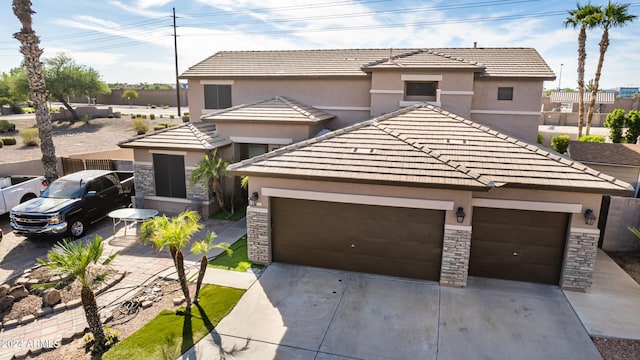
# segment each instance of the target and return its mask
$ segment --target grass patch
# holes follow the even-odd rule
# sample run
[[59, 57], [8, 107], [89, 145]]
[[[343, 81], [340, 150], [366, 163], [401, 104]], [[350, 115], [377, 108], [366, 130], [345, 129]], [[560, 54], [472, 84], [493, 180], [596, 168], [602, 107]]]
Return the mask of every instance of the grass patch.
[[228, 216], [222, 211], [218, 212], [209, 218], [220, 220], [234, 221], [238, 221], [240, 220], [246, 216], [246, 208], [245, 208], [235, 211], [234, 215]]
[[245, 235], [233, 244], [230, 247], [234, 254], [228, 256], [225, 251], [209, 262], [209, 266], [222, 269], [243, 272], [247, 271], [250, 268], [263, 268], [263, 265], [255, 264], [248, 260], [247, 247], [247, 237]]
[[206, 284], [202, 288], [200, 294], [200, 304], [194, 304], [189, 311], [182, 307], [175, 311], [164, 310], [156, 317], [140, 329], [116, 345], [102, 356], [102, 360], [131, 359], [167, 359], [174, 360], [213, 330], [216, 325], [231, 311], [245, 291], [244, 290]]

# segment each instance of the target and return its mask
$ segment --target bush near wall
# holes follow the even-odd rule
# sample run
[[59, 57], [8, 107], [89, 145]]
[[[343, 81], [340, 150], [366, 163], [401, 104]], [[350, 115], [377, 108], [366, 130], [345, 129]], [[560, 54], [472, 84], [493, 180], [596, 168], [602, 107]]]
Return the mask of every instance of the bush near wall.
[[553, 149], [558, 152], [558, 153], [563, 154], [565, 153], [569, 145], [569, 141], [570, 141], [569, 135], [557, 135], [559, 136], [554, 136], [551, 140], [551, 144]]
[[579, 138], [578, 137], [578, 141], [585, 142], [591, 142], [604, 143], [606, 139], [605, 138], [604, 136], [598, 135], [586, 135]]

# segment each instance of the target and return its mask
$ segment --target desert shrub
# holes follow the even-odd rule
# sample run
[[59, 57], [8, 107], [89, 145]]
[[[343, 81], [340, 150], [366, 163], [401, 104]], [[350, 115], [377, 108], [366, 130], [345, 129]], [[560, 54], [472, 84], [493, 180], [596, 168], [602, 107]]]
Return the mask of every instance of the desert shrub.
[[190, 118], [189, 120], [189, 116], [190, 115], [186, 114], [182, 116], [182, 121], [185, 122], [189, 122]]
[[15, 124], [9, 122], [9, 121], [3, 119], [1, 120], [0, 121], [0, 132], [15, 131]]
[[614, 111], [608, 114], [604, 123], [604, 126], [610, 129], [610, 137], [613, 143], [618, 143], [622, 142], [623, 138], [623, 128], [625, 124], [626, 118], [624, 109], [615, 109]]
[[162, 105], [161, 108], [163, 109], [167, 109], [170, 107], [167, 105]]
[[13, 104], [13, 102], [10, 98], [4, 97], [0, 97], [0, 107], [7, 105], [9, 105], [9, 106]]
[[150, 114], [149, 116], [150, 120], [154, 120], [155, 118], [155, 114]]
[[89, 123], [92, 118], [90, 115], [84, 115], [81, 117], [81, 121], [83, 121], [85, 123]]
[[149, 125], [147, 120], [143, 119], [135, 118], [137, 119], [132, 120], [132, 127], [135, 132], [139, 135], [145, 134], [149, 129]]
[[604, 143], [605, 141], [605, 137], [600, 135], [586, 135], [579, 138], [578, 141], [585, 142], [591, 142]]
[[640, 111], [636, 110], [630, 110], [625, 119], [625, 124], [627, 128], [625, 135], [625, 140], [627, 143], [634, 144], [638, 141], [638, 137], [640, 137]]
[[170, 119], [174, 119], [176, 117], [174, 115], [170, 115]]
[[162, 124], [159, 124], [154, 126], [154, 131], [162, 130], [166, 128], [167, 128], [167, 126]]
[[17, 141], [15, 137], [2, 137], [0, 140], [1, 141], [5, 144], [3, 145], [16, 145], [17, 143]]
[[4, 141], [3, 143], [2, 139], [0, 139], [0, 147], [1, 149], [4, 145]]
[[24, 107], [23, 109], [24, 113], [29, 114], [35, 113], [35, 109], [32, 107]]
[[36, 146], [38, 145], [39, 137], [38, 129], [36, 128], [26, 128], [28, 129], [24, 129], [20, 130], [19, 134], [22, 139], [24, 145], [29, 146]]
[[142, 117], [141, 115], [142, 119], [147, 119], [147, 115], [142, 115]]
[[558, 135], [551, 138], [551, 144], [553, 149], [561, 154], [565, 153], [568, 147], [569, 143], [569, 135]]
[[539, 133], [537, 135], [537, 143], [539, 144], [543, 144], [544, 138], [543, 134]]

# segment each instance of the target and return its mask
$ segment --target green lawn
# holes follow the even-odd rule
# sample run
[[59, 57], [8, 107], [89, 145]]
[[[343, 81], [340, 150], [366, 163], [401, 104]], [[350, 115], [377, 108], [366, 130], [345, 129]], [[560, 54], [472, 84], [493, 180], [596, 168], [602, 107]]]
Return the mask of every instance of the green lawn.
[[220, 211], [216, 213], [212, 216], [210, 218], [214, 219], [232, 221], [238, 221], [245, 217], [246, 215], [246, 208], [244, 208], [236, 210], [234, 214], [230, 216], [228, 216], [222, 211]]
[[228, 255], [225, 251], [212, 260], [209, 261], [209, 266], [222, 269], [244, 272], [251, 268], [261, 268], [264, 266], [252, 263], [248, 260], [247, 249], [247, 237], [245, 235], [233, 244], [230, 247], [234, 254]]
[[157, 359], [167, 359], [174, 360], [214, 329], [220, 321], [224, 317], [231, 311], [245, 291], [245, 290], [206, 284], [202, 288], [200, 294], [200, 303], [193, 305], [189, 312], [183, 307], [175, 311], [163, 310], [159, 315], [137, 331], [116, 345], [101, 357], [105, 360], [134, 359], [152, 360]]

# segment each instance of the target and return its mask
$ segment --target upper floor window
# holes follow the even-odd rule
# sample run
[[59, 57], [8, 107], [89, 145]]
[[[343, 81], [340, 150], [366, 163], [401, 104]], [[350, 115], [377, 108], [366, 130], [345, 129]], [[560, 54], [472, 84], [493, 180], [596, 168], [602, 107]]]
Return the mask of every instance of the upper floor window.
[[513, 87], [498, 87], [498, 91], [497, 100], [513, 100]]
[[231, 85], [204, 85], [205, 109], [221, 109], [228, 108], [232, 106], [231, 97]]
[[405, 81], [405, 95], [404, 100], [409, 101], [435, 101], [438, 86], [438, 82], [434, 81]]

